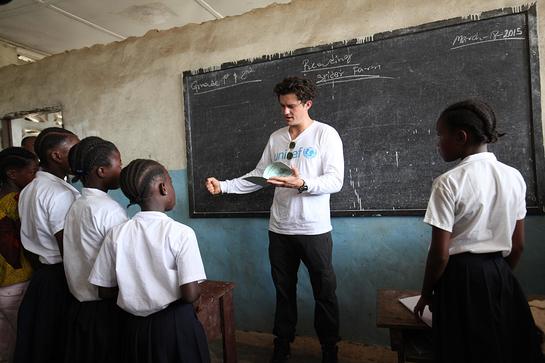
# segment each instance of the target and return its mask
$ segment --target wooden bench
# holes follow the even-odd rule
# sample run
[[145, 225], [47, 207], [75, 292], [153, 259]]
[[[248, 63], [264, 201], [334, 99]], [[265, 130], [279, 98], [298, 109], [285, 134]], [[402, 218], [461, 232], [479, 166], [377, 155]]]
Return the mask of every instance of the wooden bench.
[[237, 358], [234, 314], [233, 295], [234, 283], [222, 281], [213, 281], [207, 280], [200, 284], [201, 294], [199, 307], [197, 315], [205, 330], [209, 340], [217, 339], [221, 337], [223, 345], [223, 361], [226, 363], [237, 363]]

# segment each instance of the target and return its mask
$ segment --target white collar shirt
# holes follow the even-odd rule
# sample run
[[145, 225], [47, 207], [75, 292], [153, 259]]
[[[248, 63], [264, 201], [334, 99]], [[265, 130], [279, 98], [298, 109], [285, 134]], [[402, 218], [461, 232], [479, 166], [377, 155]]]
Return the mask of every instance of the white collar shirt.
[[137, 213], [132, 219], [111, 229], [106, 236], [89, 278], [92, 284], [105, 287], [119, 287], [117, 303], [125, 311], [138, 316], [146, 316], [163, 309], [173, 302], [181, 298], [181, 286], [188, 283], [203, 281], [206, 277], [195, 233], [190, 227], [175, 221], [162, 212], [147, 211]]
[[70, 184], [48, 172], [38, 171], [34, 180], [29, 183], [21, 192], [18, 204], [18, 208], [21, 222], [21, 240], [25, 249], [39, 256], [40, 261], [45, 264], [54, 264], [62, 262], [62, 258], [55, 235], [64, 229], [65, 217], [72, 203], [79, 197], [80, 193]]
[[69, 288], [73, 296], [81, 302], [99, 300], [98, 288], [88, 282], [88, 278], [106, 234], [111, 228], [128, 220], [126, 211], [106, 193], [98, 189], [92, 188], [83, 188], [81, 197], [73, 203], [68, 212], [65, 223], [63, 244], [64, 254], [63, 262]]
[[515, 169], [498, 161], [492, 152], [483, 152], [466, 157], [454, 168], [438, 177], [433, 183], [431, 195], [423, 222], [452, 233], [449, 251], [450, 255], [467, 252], [476, 253], [487, 253], [501, 251], [505, 257], [510, 253], [512, 245], [512, 237], [517, 220], [525, 219], [526, 211], [526, 185], [520, 173]]

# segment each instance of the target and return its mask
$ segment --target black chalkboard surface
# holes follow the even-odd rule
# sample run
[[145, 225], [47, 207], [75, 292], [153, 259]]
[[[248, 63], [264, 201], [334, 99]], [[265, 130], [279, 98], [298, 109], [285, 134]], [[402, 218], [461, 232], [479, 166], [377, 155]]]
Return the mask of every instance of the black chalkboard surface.
[[271, 132], [285, 126], [273, 89], [274, 85], [288, 75], [306, 76], [315, 81], [319, 92], [310, 113], [311, 117], [334, 126], [343, 140], [345, 159], [345, 176], [343, 189], [331, 198], [332, 215], [422, 214], [426, 207], [433, 179], [453, 166], [442, 161], [436, 150], [435, 122], [439, 113], [451, 103], [472, 97], [480, 98], [491, 104], [498, 117], [498, 129], [507, 134], [490, 148], [500, 160], [520, 170], [528, 186], [527, 201], [529, 211], [542, 211], [545, 197], [543, 141], [542, 134], [535, 6], [515, 12], [511, 9], [483, 13], [479, 19], [455, 19], [377, 35], [364, 41], [352, 41], [305, 49], [255, 60], [224, 64], [220, 69], [185, 72], [183, 76], [186, 119], [190, 214], [194, 217], [221, 216], [251, 216], [268, 213], [272, 199], [272, 187], [247, 195], [210, 196], [204, 187], [204, 180], [211, 175], [223, 180], [238, 177], [255, 168]]

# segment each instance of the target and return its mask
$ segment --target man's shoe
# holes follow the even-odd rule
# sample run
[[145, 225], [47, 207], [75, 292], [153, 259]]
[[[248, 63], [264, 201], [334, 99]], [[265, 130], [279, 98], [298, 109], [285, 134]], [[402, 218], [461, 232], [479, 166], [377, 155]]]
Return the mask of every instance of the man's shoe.
[[338, 349], [337, 345], [322, 345], [322, 363], [338, 363], [338, 356], [337, 358], [338, 353]]
[[271, 363], [287, 363], [290, 357], [290, 342], [287, 340], [276, 338], [275, 337], [274, 343], [274, 347], [273, 356], [271, 360]]

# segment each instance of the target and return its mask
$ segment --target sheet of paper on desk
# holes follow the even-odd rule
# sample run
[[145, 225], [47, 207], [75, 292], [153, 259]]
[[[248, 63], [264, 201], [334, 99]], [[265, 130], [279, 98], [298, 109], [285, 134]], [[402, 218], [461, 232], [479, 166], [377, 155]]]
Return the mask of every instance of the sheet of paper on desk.
[[[414, 312], [415, 307], [418, 302], [420, 295], [416, 296], [415, 296], [403, 298], [399, 299], [400, 302], [412, 312]], [[431, 327], [432, 325], [432, 312], [430, 311], [428, 306], [426, 306], [423, 313], [422, 318], [423, 322], [427, 325]]]

